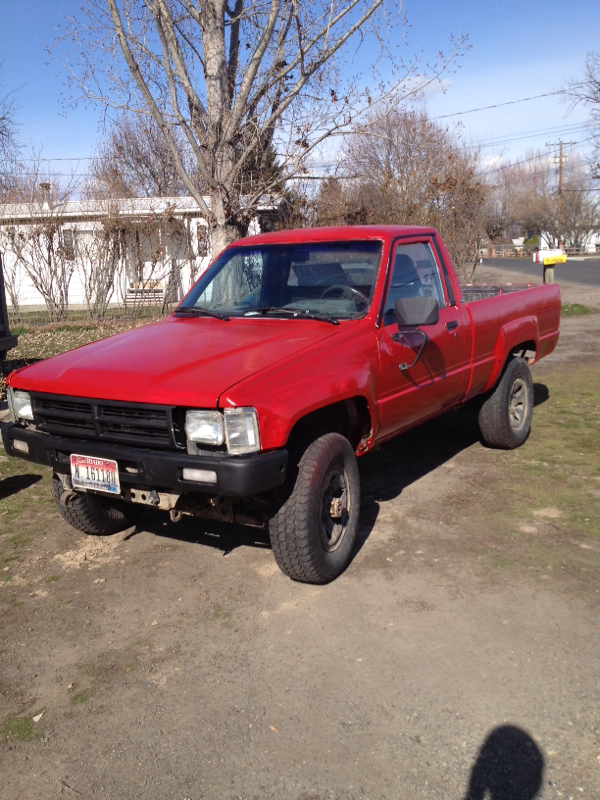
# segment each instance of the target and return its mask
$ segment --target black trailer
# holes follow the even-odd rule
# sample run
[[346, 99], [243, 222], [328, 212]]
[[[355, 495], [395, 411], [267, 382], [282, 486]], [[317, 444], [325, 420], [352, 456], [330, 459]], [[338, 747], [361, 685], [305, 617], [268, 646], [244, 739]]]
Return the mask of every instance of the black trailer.
[[3, 270], [2, 265], [2, 258], [0, 254], [0, 362], [5, 359], [7, 351], [17, 346], [18, 342], [18, 337], [10, 334], [9, 328], [7, 306], [5, 294]]

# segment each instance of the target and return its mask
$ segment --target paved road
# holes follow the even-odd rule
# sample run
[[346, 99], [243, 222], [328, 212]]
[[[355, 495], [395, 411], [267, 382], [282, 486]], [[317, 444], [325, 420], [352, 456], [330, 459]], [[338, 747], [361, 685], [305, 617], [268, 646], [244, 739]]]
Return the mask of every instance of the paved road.
[[[600, 260], [590, 261], [582, 261], [568, 260], [566, 264], [560, 264], [555, 266], [555, 280], [559, 283], [571, 283], [600, 286]], [[487, 258], [483, 260], [483, 265], [497, 269], [523, 273], [524, 277], [541, 279], [542, 273], [542, 266], [529, 259]], [[479, 281], [479, 269], [477, 269], [474, 277], [474, 281]]]

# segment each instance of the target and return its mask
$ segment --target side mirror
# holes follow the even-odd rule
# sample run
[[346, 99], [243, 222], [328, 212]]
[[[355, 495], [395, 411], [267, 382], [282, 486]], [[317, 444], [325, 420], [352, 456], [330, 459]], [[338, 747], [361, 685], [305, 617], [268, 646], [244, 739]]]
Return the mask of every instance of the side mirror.
[[439, 316], [439, 311], [437, 299], [433, 297], [418, 297], [398, 299], [395, 304], [395, 313], [398, 326], [403, 327], [408, 326], [415, 327], [419, 326], [432, 325], [438, 322]]
[[[400, 370], [410, 370], [416, 365], [420, 358], [428, 341], [428, 337], [424, 330], [419, 330], [418, 326], [432, 325], [438, 322], [439, 316], [439, 310], [436, 298], [432, 297], [416, 297], [398, 299], [395, 304], [395, 311], [397, 323], [400, 329], [397, 333], [392, 334], [392, 338], [395, 342], [406, 344], [411, 336], [418, 336], [422, 338], [420, 347], [411, 365], [404, 362], [398, 365]], [[413, 331], [402, 331], [406, 327], [412, 327]]]

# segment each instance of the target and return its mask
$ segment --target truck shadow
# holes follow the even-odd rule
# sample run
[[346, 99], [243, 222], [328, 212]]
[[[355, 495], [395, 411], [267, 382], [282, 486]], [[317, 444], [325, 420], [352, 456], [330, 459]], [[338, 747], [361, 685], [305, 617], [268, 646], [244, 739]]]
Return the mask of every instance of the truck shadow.
[[[450, 411], [387, 442], [378, 449], [359, 459], [361, 482], [361, 510], [359, 534], [355, 555], [359, 552], [374, 528], [380, 509], [380, 503], [398, 498], [407, 487], [448, 462], [462, 451], [477, 443], [483, 444], [478, 426], [476, 409], [465, 408]], [[534, 406], [541, 405], [549, 399], [549, 390], [545, 384], [535, 383], [534, 388]]]
[[182, 542], [193, 543], [221, 550], [223, 555], [227, 555], [237, 548], [243, 546], [270, 549], [269, 530], [249, 527], [238, 524], [185, 516], [177, 523], [172, 522], [166, 512], [147, 511], [131, 533], [126, 538], [128, 539], [142, 531], [152, 533], [158, 536], [168, 537]]
[[[374, 527], [380, 510], [380, 503], [397, 498], [405, 488], [449, 461], [463, 450], [480, 441], [476, 412], [469, 409], [451, 411], [387, 442], [375, 451], [359, 459], [361, 482], [361, 510], [358, 540], [353, 557], [360, 551]], [[240, 546], [270, 548], [269, 530], [247, 527], [239, 524], [184, 517], [178, 523], [171, 522], [167, 514], [147, 511], [128, 538], [143, 531], [185, 542], [193, 543], [219, 549], [225, 556]], [[537, 383], [534, 387], [534, 405], [539, 405], [550, 398], [546, 385]]]
[[371, 533], [379, 515], [381, 503], [398, 498], [406, 488], [451, 460], [459, 453], [480, 441], [476, 412], [470, 410], [452, 411], [417, 427], [385, 443], [378, 449], [368, 454], [359, 460], [361, 483], [361, 511], [357, 554]]

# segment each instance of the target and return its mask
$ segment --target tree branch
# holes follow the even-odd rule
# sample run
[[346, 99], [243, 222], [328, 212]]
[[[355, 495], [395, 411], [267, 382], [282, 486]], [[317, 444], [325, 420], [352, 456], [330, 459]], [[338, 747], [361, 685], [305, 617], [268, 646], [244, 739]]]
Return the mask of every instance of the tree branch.
[[107, 0], [117, 35], [125, 60], [134, 80], [152, 115], [162, 132], [165, 139], [169, 146], [176, 164], [186, 187], [204, 213], [209, 217], [210, 211], [201, 193], [192, 182], [186, 172], [176, 145], [162, 114], [161, 114], [145, 81], [130, 48], [117, 5], [115, 0]]

